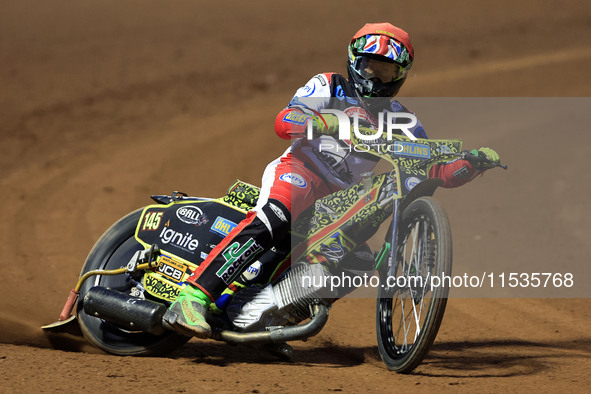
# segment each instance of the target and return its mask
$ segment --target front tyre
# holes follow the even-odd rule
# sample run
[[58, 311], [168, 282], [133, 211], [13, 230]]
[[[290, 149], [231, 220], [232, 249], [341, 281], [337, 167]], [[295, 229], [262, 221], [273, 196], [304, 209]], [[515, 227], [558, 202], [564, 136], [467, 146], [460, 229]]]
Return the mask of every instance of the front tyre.
[[[155, 335], [140, 331], [131, 331], [96, 317], [86, 314], [83, 308], [83, 302], [86, 292], [94, 286], [104, 286], [128, 294], [132, 291], [134, 284], [126, 275], [116, 275], [112, 276], [99, 275], [88, 278], [80, 289], [80, 294], [76, 312], [82, 333], [89, 342], [106, 352], [118, 355], [126, 355], [143, 356], [165, 354], [184, 344], [190, 338], [171, 332], [166, 332], [161, 335]], [[125, 266], [129, 261], [135, 252], [144, 248], [134, 239], [135, 229], [142, 212], [140, 209], [125, 216], [108, 229], [95, 244], [88, 257], [81, 271], [81, 276], [89, 271], [98, 269], [105, 270], [117, 269]]]
[[376, 316], [376, 327], [379, 352], [384, 362], [390, 370], [402, 373], [409, 373], [420, 364], [428, 352], [438, 332], [445, 310], [449, 287], [431, 287], [431, 278], [435, 276], [450, 275], [452, 264], [452, 242], [449, 221], [445, 212], [436, 200], [430, 197], [421, 197], [411, 203], [403, 212], [398, 229], [398, 238], [396, 250], [392, 250], [389, 264], [380, 270], [381, 285], [378, 294]]

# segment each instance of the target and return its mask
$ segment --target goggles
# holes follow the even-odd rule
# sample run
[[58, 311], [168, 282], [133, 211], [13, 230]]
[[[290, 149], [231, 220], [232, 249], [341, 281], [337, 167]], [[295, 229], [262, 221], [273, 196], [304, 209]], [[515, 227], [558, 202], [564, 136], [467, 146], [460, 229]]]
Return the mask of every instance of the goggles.
[[405, 68], [395, 63], [383, 61], [360, 55], [355, 63], [355, 70], [365, 79], [369, 80], [376, 78], [386, 84], [400, 79], [405, 77], [409, 68]]

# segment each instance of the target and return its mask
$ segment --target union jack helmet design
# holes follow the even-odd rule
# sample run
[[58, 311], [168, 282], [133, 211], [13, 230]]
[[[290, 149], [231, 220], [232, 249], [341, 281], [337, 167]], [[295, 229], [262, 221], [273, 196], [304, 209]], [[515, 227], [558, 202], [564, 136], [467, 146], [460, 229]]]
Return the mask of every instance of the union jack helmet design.
[[353, 45], [353, 49], [358, 55], [371, 55], [382, 56], [389, 59], [398, 64], [408, 66], [410, 63], [410, 55], [408, 51], [403, 45], [392, 38], [382, 35], [365, 35], [354, 41]]
[[[350, 80], [361, 96], [366, 97], [394, 97], [406, 79], [406, 73], [410, 70], [414, 56], [414, 51], [408, 34], [403, 30], [388, 23], [368, 23], [353, 36], [348, 49], [348, 68]], [[385, 63], [392, 64], [388, 67]]]

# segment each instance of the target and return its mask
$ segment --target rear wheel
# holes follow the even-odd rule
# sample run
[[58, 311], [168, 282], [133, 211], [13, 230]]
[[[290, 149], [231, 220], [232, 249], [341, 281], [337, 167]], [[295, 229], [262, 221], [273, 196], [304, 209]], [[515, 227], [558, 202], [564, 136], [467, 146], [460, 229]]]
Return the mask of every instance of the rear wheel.
[[388, 369], [402, 373], [411, 372], [420, 364], [428, 352], [438, 332], [445, 310], [449, 287], [431, 287], [431, 278], [451, 274], [452, 260], [452, 241], [449, 223], [446, 213], [436, 200], [430, 197], [422, 197], [412, 202], [404, 211], [398, 229], [398, 239], [396, 250], [392, 250], [389, 263], [380, 269], [381, 285], [378, 294], [376, 317], [376, 325], [378, 344], [380, 354]]
[[[81, 288], [77, 309], [77, 315], [81, 330], [87, 340], [99, 348], [109, 353], [120, 355], [131, 355], [140, 356], [164, 354], [169, 352], [180, 346], [190, 339], [173, 332], [166, 332], [161, 335], [155, 335], [140, 331], [131, 331], [99, 318], [86, 314], [83, 309], [83, 299], [87, 291], [94, 286], [108, 287], [130, 295], [135, 285], [127, 275], [108, 276], [104, 275], [98, 275], [88, 278]], [[107, 270], [122, 268], [127, 264], [135, 252], [144, 248], [134, 239], [135, 228], [142, 212], [141, 208], [122, 218], [104, 233], [92, 249], [82, 270], [81, 275], [89, 271], [98, 269]]]

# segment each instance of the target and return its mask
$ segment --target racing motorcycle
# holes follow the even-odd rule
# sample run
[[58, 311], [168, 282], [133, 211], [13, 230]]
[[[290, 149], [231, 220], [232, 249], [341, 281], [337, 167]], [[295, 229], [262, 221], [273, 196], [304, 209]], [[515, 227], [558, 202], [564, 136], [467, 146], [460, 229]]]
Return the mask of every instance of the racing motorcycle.
[[[289, 359], [293, 350], [286, 342], [306, 339], [319, 333], [327, 321], [331, 305], [346, 292], [327, 286], [332, 276], [342, 274], [342, 266], [364, 265], [377, 274], [376, 328], [379, 353], [390, 370], [406, 374], [417, 367], [425, 357], [436, 336], [444, 314], [449, 288], [444, 286], [432, 287], [428, 278], [452, 272], [452, 238], [446, 212], [432, 196], [442, 179], [428, 179], [429, 166], [458, 157], [490, 167], [497, 165], [463, 150], [461, 140], [410, 140], [403, 136], [393, 136], [391, 140], [358, 145], [365, 153], [379, 157], [389, 164], [382, 174], [364, 173], [360, 183], [320, 199], [292, 224], [292, 247], [274, 247], [262, 255], [243, 272], [225, 272], [235, 278], [212, 308], [208, 318], [213, 330], [212, 339], [233, 343], [264, 343], [282, 358]], [[169, 306], [186, 285], [186, 281], [216, 244], [227, 235], [256, 204], [259, 188], [237, 180], [223, 197], [217, 198], [191, 197], [179, 192], [151, 197], [157, 203], [130, 213], [111, 226], [95, 244], [82, 268], [79, 280], [70, 295], [57, 322], [43, 327], [47, 333], [70, 331], [75, 325], [89, 342], [106, 352], [118, 355], [155, 355], [170, 352], [191, 339], [172, 330], [165, 317]], [[370, 252], [365, 241], [375, 234], [381, 225], [390, 223], [381, 249]]]

